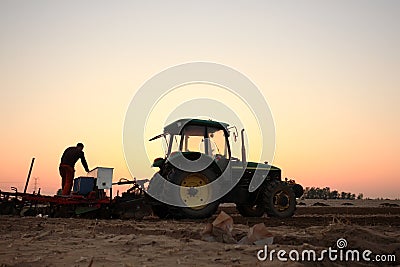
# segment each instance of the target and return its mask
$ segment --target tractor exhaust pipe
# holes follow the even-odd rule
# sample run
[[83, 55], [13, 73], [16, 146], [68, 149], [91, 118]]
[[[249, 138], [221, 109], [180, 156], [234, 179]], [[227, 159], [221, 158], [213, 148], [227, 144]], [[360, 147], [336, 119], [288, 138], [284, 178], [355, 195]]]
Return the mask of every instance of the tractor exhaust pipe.
[[241, 132], [241, 136], [242, 146], [241, 150], [242, 154], [242, 158], [243, 166], [245, 169], [247, 165], [246, 155], [246, 151], [244, 139], [244, 133], [245, 129], [242, 129]]

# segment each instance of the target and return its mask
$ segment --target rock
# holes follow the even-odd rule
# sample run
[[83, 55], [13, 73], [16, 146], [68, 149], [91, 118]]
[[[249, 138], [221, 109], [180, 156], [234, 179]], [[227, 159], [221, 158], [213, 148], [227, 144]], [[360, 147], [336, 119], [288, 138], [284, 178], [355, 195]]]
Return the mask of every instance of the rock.
[[233, 237], [231, 232], [233, 228], [233, 220], [231, 216], [222, 211], [212, 223], [208, 223], [205, 227], [201, 234], [201, 238], [203, 241], [214, 242], [219, 242], [231, 244], [236, 244], [237, 242]]
[[239, 241], [239, 244], [244, 244], [269, 245], [273, 243], [273, 237], [272, 233], [268, 231], [264, 223], [259, 223], [250, 228], [248, 234]]

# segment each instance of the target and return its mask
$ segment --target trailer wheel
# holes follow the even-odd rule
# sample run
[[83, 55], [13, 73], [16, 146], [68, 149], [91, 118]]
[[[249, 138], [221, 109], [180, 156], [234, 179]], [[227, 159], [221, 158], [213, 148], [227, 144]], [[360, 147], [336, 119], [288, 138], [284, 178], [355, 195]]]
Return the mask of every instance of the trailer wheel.
[[296, 208], [296, 200], [295, 195], [291, 187], [283, 182], [277, 181], [273, 181], [268, 184], [266, 189], [264, 193], [264, 202], [266, 206], [266, 213], [271, 217], [285, 218], [293, 216]]
[[6, 201], [1, 203], [0, 204], [0, 214], [3, 215], [14, 215], [18, 214], [18, 210], [16, 204], [12, 201]]

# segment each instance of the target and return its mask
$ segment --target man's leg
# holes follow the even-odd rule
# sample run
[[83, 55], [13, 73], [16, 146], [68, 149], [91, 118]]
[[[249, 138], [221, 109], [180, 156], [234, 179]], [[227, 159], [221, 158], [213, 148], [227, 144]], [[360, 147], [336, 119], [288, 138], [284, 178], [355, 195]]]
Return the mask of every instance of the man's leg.
[[65, 169], [66, 173], [65, 182], [62, 192], [62, 195], [69, 195], [71, 194], [72, 184], [73, 186], [74, 172], [75, 172], [74, 168], [70, 167], [71, 166], [66, 166]]
[[60, 166], [59, 168], [59, 172], [62, 179], [61, 183], [62, 183], [61, 189], [62, 187], [62, 190], [65, 186], [66, 176], [66, 172], [63, 166]]

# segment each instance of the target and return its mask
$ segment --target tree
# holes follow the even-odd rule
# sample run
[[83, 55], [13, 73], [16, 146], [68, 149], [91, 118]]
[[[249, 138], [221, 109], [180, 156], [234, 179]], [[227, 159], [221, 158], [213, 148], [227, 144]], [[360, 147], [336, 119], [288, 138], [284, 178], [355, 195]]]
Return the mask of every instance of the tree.
[[[329, 187], [320, 188], [318, 187], [306, 187], [303, 195], [305, 199], [347, 199], [352, 200], [356, 199], [356, 194], [349, 192], [340, 192], [336, 190], [331, 191]], [[360, 193], [357, 195], [357, 199], [363, 199], [363, 195], [364, 194]]]
[[339, 192], [337, 190], [333, 190], [335, 191], [330, 192], [330, 194], [329, 198], [332, 199], [338, 199], [339, 197]]
[[330, 188], [328, 187], [326, 187], [322, 189], [322, 195], [321, 197], [326, 200], [327, 199], [330, 197]]

